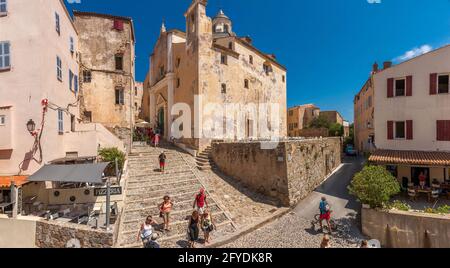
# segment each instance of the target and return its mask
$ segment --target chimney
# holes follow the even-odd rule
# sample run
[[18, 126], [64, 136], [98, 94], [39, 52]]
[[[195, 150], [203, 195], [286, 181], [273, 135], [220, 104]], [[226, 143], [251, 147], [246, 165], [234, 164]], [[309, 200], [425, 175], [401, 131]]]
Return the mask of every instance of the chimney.
[[392, 67], [392, 62], [391, 61], [387, 61], [383, 63], [383, 70], [387, 69], [391, 67]]
[[275, 60], [276, 60], [276, 55], [274, 54], [268, 54], [266, 55]]
[[378, 71], [378, 69], [379, 67], [377, 62], [376, 61], [373, 65], [373, 70], [372, 68], [373, 73], [377, 73]]

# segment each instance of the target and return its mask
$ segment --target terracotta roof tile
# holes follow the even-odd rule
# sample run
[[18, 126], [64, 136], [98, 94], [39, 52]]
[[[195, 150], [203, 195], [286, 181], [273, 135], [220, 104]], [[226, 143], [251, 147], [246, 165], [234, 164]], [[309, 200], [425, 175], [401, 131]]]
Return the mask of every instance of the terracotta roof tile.
[[410, 151], [385, 150], [378, 150], [370, 156], [369, 161], [374, 163], [387, 164], [397, 164], [410, 165], [433, 166], [450, 166], [450, 152], [444, 152]]

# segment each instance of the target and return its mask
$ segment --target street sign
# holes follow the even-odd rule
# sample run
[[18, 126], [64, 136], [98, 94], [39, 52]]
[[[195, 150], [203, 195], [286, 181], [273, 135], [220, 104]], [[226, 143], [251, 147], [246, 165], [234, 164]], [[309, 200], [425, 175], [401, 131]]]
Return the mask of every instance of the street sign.
[[[101, 196], [107, 196], [107, 188], [95, 188], [94, 191], [94, 196], [98, 197]], [[110, 190], [110, 195], [121, 195], [122, 193], [122, 187], [111, 187]]]

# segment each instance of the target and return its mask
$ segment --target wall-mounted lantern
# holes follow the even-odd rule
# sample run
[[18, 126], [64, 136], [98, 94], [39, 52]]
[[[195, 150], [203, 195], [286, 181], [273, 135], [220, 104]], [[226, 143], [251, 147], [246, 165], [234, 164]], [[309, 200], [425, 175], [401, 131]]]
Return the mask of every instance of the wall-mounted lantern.
[[35, 122], [31, 119], [27, 122], [26, 127], [27, 125], [27, 129], [32, 136], [36, 136], [35, 127], [36, 126]]

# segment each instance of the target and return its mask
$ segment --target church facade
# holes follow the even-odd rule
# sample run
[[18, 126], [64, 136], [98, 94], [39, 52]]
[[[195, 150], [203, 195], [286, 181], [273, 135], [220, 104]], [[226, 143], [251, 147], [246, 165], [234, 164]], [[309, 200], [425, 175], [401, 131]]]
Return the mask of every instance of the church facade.
[[206, 15], [207, 0], [193, 0], [185, 14], [186, 22], [186, 31], [168, 30], [162, 25], [160, 35], [150, 59], [150, 69], [144, 86], [149, 99], [148, 119], [161, 133], [167, 139], [176, 139], [193, 149], [201, 150], [210, 144], [211, 140], [244, 140], [287, 137], [287, 106], [286, 101], [287, 69], [277, 61], [275, 55], [263, 53], [255, 47], [250, 37], [238, 37], [233, 31], [233, 23], [221, 9], [213, 19]]

